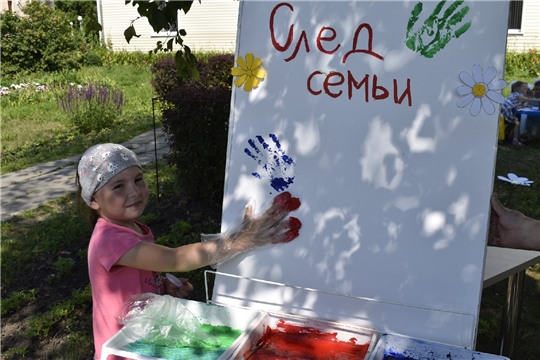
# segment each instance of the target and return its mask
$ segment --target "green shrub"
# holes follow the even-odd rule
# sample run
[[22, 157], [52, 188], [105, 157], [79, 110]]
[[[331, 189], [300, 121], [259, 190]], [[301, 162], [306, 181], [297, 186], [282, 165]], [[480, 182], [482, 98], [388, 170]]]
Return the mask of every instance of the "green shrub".
[[102, 64], [101, 57], [97, 54], [93, 52], [86, 52], [84, 55], [84, 65], [87, 66], [102, 66]]
[[200, 74], [200, 80], [192, 79], [188, 81], [179, 80], [175, 75], [176, 69], [173, 58], [167, 58], [154, 64], [152, 68], [154, 79], [153, 83], [155, 91], [164, 98], [165, 104], [162, 108], [162, 122], [168, 137], [171, 149], [169, 161], [172, 165], [176, 165], [179, 185], [185, 191], [185, 195], [191, 200], [214, 201], [221, 199], [223, 191], [231, 93], [232, 76], [230, 70], [233, 66], [233, 55], [218, 55], [209, 57], [207, 61], [199, 61], [195, 65]]
[[58, 105], [67, 113], [69, 119], [74, 127], [84, 134], [92, 132], [97, 133], [104, 129], [113, 127], [114, 121], [118, 118], [122, 111], [123, 101], [123, 93], [109, 86], [98, 83], [90, 84], [86, 86], [78, 86], [70, 85], [64, 94], [58, 97]]
[[192, 200], [217, 200], [222, 197], [224, 177], [231, 92], [227, 89], [215, 87], [206, 89], [201, 87], [186, 87], [174, 93], [174, 98], [169, 98], [168, 103], [172, 106], [164, 108], [162, 115], [162, 122], [171, 147], [169, 161], [171, 165], [177, 165], [179, 186], [185, 191], [186, 197]]
[[163, 55], [159, 54], [155, 54], [147, 52], [137, 51], [124, 51], [107, 51], [101, 53], [102, 61], [104, 65], [132, 65], [145, 66], [150, 64], [159, 59], [163, 58]]
[[182, 78], [176, 76], [176, 69], [175, 60], [172, 55], [168, 54], [169, 55], [160, 60], [153, 63], [151, 67], [151, 71], [153, 75], [152, 84], [153, 88], [160, 97], [164, 97], [171, 93], [182, 86], [184, 82]]
[[208, 61], [203, 65], [199, 71], [200, 75], [200, 82], [206, 87], [219, 87], [232, 89], [233, 76], [232, 75], [231, 69], [234, 65], [234, 56], [230, 54], [224, 54], [222, 55], [216, 55], [208, 58]]
[[28, 16], [20, 16], [5, 12], [1, 15], [1, 26], [2, 40], [1, 44], [2, 62], [2, 75], [9, 75], [21, 72], [29, 73], [41, 70], [49, 72], [80, 68], [81, 61], [68, 19], [65, 14], [37, 1], [33, 1], [22, 8], [23, 12]]
[[540, 77], [540, 55], [539, 50], [535, 49], [531, 49], [526, 52], [506, 52], [506, 59], [505, 70], [507, 74], [509, 74], [536, 78]]

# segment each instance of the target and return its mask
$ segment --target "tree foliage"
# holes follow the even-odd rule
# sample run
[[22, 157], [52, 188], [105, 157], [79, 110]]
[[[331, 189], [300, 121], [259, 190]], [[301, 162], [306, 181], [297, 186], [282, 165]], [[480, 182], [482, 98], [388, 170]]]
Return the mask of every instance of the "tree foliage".
[[155, 1], [143, 0], [125, 0], [126, 5], [136, 6], [139, 16], [137, 19], [132, 20], [130, 25], [124, 32], [125, 39], [129, 43], [133, 37], [139, 37], [136, 32], [134, 25], [135, 21], [141, 18], [146, 18], [156, 33], [163, 30], [172, 32], [171, 38], [164, 43], [162, 41], [158, 41], [153, 52], [164, 51], [173, 51], [173, 44], [179, 45], [180, 49], [176, 50], [175, 56], [176, 70], [176, 75], [186, 79], [191, 78], [199, 78], [199, 73], [195, 66], [196, 58], [189, 47], [184, 44], [183, 38], [186, 34], [185, 29], [178, 28], [178, 11], [183, 11], [186, 15], [191, 7], [193, 0], [177, 1], [153, 0]]
[[8, 75], [18, 73], [28, 73], [38, 71], [45, 71], [49, 72], [80, 68], [80, 60], [77, 56], [77, 46], [73, 39], [72, 31], [66, 14], [61, 11], [52, 8], [37, 1], [33, 1], [25, 5], [22, 10], [27, 16], [20, 16], [7, 12], [1, 13], [1, 29], [2, 39], [1, 43], [2, 61], [2, 75]]
[[[85, 36], [94, 41], [98, 41], [99, 37], [99, 31], [101, 30], [101, 26], [97, 21], [97, 5], [96, 0], [86, 1], [58, 0], [54, 0], [54, 4], [55, 8], [65, 13], [71, 22], [76, 26], [83, 25]], [[82, 24], [79, 24], [78, 16], [82, 16]]]

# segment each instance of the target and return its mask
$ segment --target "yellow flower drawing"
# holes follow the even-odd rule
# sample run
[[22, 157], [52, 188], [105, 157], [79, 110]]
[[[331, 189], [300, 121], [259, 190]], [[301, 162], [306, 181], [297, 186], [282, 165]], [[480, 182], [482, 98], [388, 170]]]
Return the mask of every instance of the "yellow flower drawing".
[[253, 90], [253, 88], [257, 88], [260, 82], [264, 80], [266, 74], [265, 70], [261, 68], [262, 62], [260, 58], [254, 57], [252, 53], [247, 53], [245, 57], [245, 62], [241, 56], [236, 60], [238, 67], [232, 68], [232, 75], [237, 77], [235, 80], [235, 85], [240, 88], [243, 84], [244, 91], [248, 92]]

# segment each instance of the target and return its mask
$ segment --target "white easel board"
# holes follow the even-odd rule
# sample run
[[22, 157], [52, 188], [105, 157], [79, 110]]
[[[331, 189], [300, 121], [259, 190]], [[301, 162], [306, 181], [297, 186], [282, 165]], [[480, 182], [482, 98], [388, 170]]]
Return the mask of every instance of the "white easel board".
[[242, 255], [218, 268], [220, 272], [320, 291], [315, 292], [222, 276], [216, 277], [213, 302], [369, 325], [379, 330], [473, 349], [477, 328], [496, 147], [499, 103], [503, 101], [502, 94], [508, 10], [508, 1], [367, 1], [289, 2], [248, 0], [241, 2], [236, 58], [259, 57], [266, 72], [264, 81], [250, 92], [233, 84], [223, 216], [223, 230], [236, 220], [239, 210], [253, 197], [261, 207], [285, 189], [302, 200], [302, 207], [293, 214], [303, 222], [299, 237], [294, 242]]

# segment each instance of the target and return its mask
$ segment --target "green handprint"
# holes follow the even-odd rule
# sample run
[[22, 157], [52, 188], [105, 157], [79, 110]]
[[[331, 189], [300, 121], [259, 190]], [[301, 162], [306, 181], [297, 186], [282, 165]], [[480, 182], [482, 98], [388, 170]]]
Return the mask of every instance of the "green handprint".
[[465, 6], [458, 10], [465, 0], [459, 0], [452, 3], [444, 12], [440, 17], [440, 13], [447, 0], [442, 0], [435, 8], [432, 13], [424, 22], [420, 28], [412, 29], [415, 27], [423, 8], [423, 4], [419, 2], [413, 9], [407, 25], [406, 46], [412, 50], [418, 52], [427, 58], [431, 58], [438, 52], [445, 47], [452, 38], [458, 38], [470, 28], [471, 22], [467, 22], [456, 30], [455, 29], [462, 21], [469, 11], [469, 7]]

